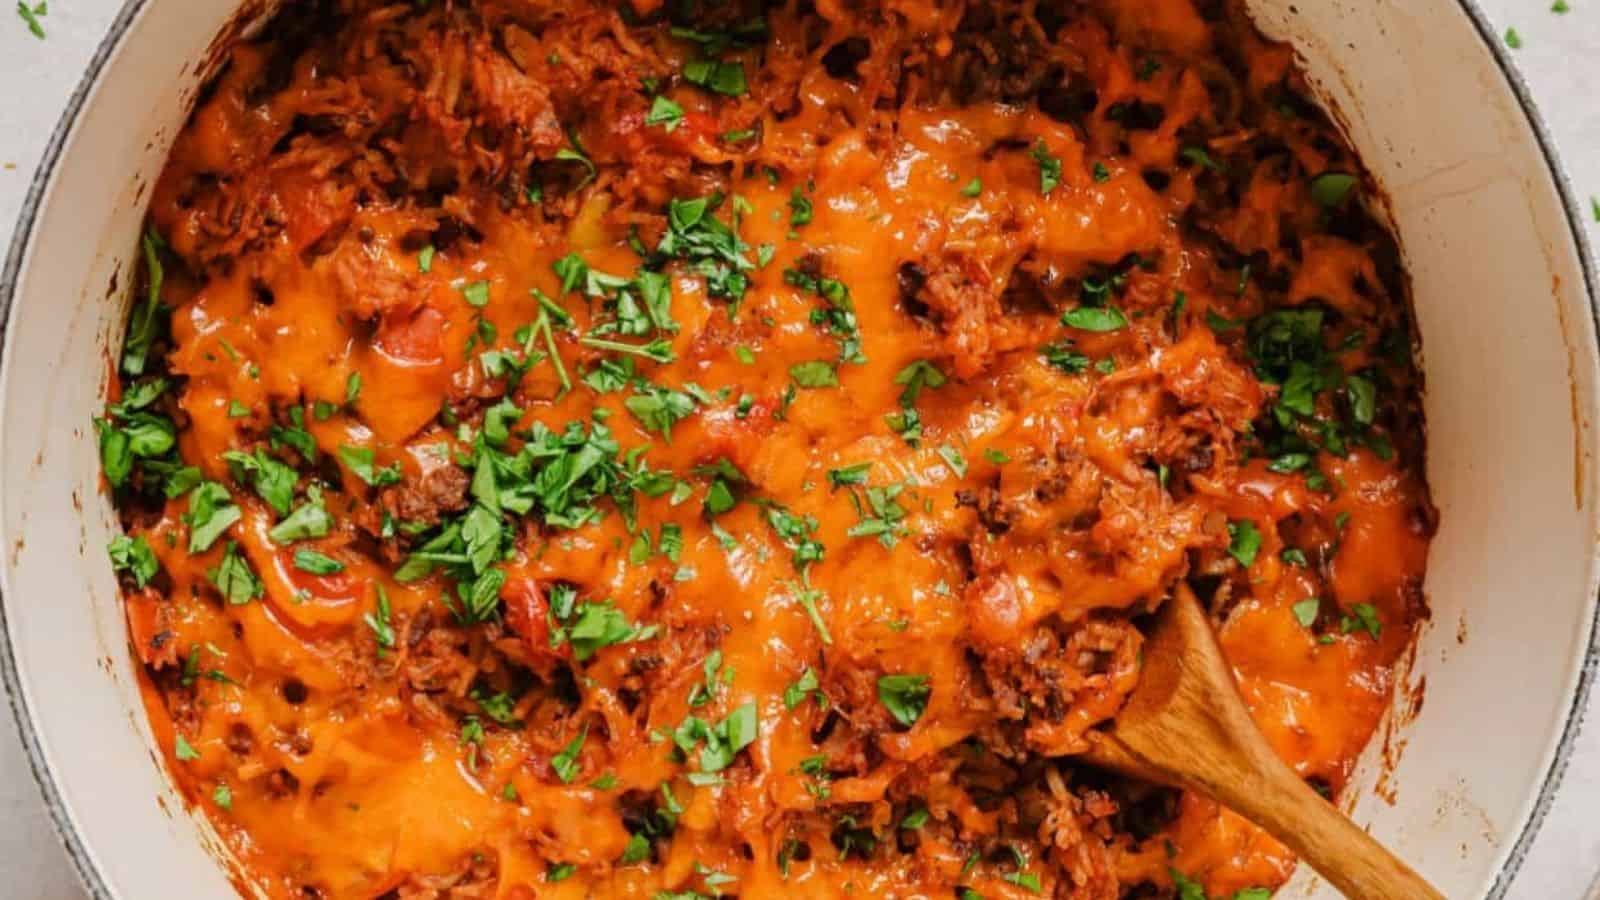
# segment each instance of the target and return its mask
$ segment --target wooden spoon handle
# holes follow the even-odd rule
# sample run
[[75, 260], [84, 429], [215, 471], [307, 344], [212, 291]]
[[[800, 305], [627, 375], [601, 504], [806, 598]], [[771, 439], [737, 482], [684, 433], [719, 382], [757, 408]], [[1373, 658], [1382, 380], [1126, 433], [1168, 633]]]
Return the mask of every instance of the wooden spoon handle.
[[1220, 802], [1254, 821], [1278, 838], [1351, 900], [1443, 900], [1443, 895], [1394, 854], [1356, 825], [1263, 747], [1271, 759], [1259, 763], [1254, 785], [1249, 778], [1236, 780], [1230, 786], [1217, 786], [1213, 792]]

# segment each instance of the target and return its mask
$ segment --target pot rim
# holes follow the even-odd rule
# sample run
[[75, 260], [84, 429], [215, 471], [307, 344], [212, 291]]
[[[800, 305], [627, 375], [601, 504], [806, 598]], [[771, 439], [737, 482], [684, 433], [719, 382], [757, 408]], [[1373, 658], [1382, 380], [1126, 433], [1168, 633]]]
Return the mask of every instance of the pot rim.
[[[51, 134], [24, 199], [0, 275], [0, 357], [3, 352], [22, 264], [34, 234], [36, 221], [67, 142], [86, 103], [98, 85], [108, 63], [149, 0], [126, 0], [98, 45]], [[34, 725], [33, 713], [21, 688], [21, 677], [6, 615], [6, 598], [0, 589], [0, 677], [34, 779], [58, 837], [80, 881], [94, 900], [117, 900], [73, 820]], [[1600, 342], [1600, 273], [1583, 225], [1577, 195], [1545, 121], [1534, 102], [1531, 90], [1477, 0], [1454, 0], [1462, 14], [1468, 18], [1511, 91], [1532, 131], [1559, 196], [1581, 267], [1590, 310], [1590, 324]], [[1486, 900], [1500, 900], [1508, 893], [1553, 805], [1572, 756], [1600, 663], [1600, 607], [1598, 603], [1590, 623], [1589, 636], [1573, 697], [1554, 754], [1540, 784], [1536, 798], [1486, 896]]]

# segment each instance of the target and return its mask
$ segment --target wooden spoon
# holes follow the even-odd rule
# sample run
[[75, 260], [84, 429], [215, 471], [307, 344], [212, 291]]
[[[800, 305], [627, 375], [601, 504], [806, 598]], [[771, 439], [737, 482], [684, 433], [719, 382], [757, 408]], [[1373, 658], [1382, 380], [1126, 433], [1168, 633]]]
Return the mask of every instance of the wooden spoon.
[[1253, 722], [1218, 645], [1203, 607], [1183, 582], [1164, 606], [1144, 648], [1142, 679], [1108, 730], [1092, 733], [1087, 761], [1140, 778], [1203, 792], [1266, 830], [1353, 900], [1444, 900], [1439, 892], [1299, 778], [1272, 750]]

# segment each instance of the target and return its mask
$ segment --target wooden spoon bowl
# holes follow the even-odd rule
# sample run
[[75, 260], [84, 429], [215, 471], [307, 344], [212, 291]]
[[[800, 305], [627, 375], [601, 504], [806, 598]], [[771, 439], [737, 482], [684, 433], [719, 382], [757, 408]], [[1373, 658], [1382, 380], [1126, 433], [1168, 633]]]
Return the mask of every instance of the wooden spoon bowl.
[[1352, 900], [1442, 900], [1443, 895], [1299, 778], [1271, 749], [1251, 718], [1200, 602], [1183, 582], [1159, 613], [1144, 650], [1141, 681], [1109, 729], [1092, 733], [1087, 761], [1140, 778], [1203, 792], [1269, 832]]

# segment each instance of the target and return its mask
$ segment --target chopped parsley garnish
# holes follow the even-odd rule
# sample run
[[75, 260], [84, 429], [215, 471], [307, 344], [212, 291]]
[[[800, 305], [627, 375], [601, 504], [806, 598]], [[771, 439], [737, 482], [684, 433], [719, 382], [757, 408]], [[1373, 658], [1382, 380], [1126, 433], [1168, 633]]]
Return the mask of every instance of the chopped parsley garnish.
[[936, 452], [949, 468], [954, 475], [959, 478], [964, 478], [968, 470], [968, 465], [964, 457], [957, 448], [949, 446], [938, 447]]
[[664, 339], [659, 338], [642, 345], [621, 342], [586, 336], [579, 341], [583, 344], [598, 349], [602, 349], [648, 359], [654, 362], [665, 364], [674, 361], [676, 357], [669, 343]]
[[624, 407], [632, 414], [649, 430], [659, 432], [670, 442], [672, 426], [695, 412], [695, 399], [686, 393], [657, 385], [646, 384], [637, 388], [638, 392], [624, 400]]
[[828, 475], [829, 483], [835, 488], [866, 483], [868, 474], [873, 464], [869, 461], [829, 470]]
[[1219, 172], [1223, 171], [1223, 167], [1211, 157], [1205, 149], [1197, 146], [1191, 146], [1181, 149], [1180, 158], [1197, 166]]
[[1341, 621], [1341, 632], [1346, 634], [1363, 629], [1374, 638], [1378, 638], [1381, 634], [1382, 624], [1376, 607], [1369, 603], [1356, 603], [1351, 608], [1352, 615], [1344, 617]]
[[[575, 661], [586, 661], [602, 648], [629, 642], [646, 640], [655, 636], [658, 630], [655, 626], [642, 627], [628, 622], [627, 617], [609, 601], [601, 603], [581, 602], [572, 607], [570, 616], [562, 617], [563, 624], [553, 629], [550, 638], [553, 647], [565, 642], [571, 644]], [[552, 612], [556, 607], [552, 601]]]
[[930, 681], [928, 675], [898, 674], [879, 677], [877, 684], [877, 692], [879, 699], [896, 722], [907, 727], [914, 725], [924, 712], [931, 694]]
[[208, 578], [230, 604], [243, 605], [264, 595], [264, 586], [247, 561], [238, 551], [235, 542], [230, 541], [225, 545], [224, 554], [219, 566], [207, 572]]
[[324, 506], [320, 488], [313, 484], [307, 491], [307, 500], [269, 531], [269, 536], [275, 543], [286, 544], [301, 540], [326, 536], [334, 523]]
[[378, 470], [375, 465], [375, 454], [372, 448], [346, 445], [339, 445], [338, 454], [341, 460], [350, 471], [367, 484], [378, 487], [399, 483], [401, 479], [401, 471], [398, 462]]
[[190, 528], [189, 553], [195, 554], [207, 551], [227, 529], [241, 518], [242, 514], [225, 487], [219, 483], [207, 481], [201, 483], [190, 493], [188, 511], [182, 518]]
[[905, 509], [895, 500], [903, 490], [903, 485], [896, 484], [882, 487], [866, 487], [860, 494], [852, 493], [851, 497], [861, 521], [847, 529], [847, 536], [853, 538], [871, 536], [876, 537], [884, 547], [891, 548], [907, 533], [903, 521], [907, 514]]
[[290, 513], [298, 474], [294, 468], [273, 458], [264, 449], [258, 449], [253, 455], [235, 451], [227, 451], [222, 454], [224, 460], [228, 462], [238, 480], [247, 478], [258, 495], [281, 516]]
[[1228, 523], [1227, 528], [1230, 538], [1228, 553], [1243, 566], [1247, 568], [1253, 564], [1261, 547], [1262, 539], [1254, 521], [1247, 519]]
[[1061, 318], [1061, 322], [1069, 327], [1088, 332], [1101, 333], [1116, 331], [1127, 326], [1128, 321], [1121, 311], [1113, 307], [1102, 307], [1080, 306], [1065, 312]]
[[924, 388], [940, 388], [947, 382], [947, 378], [940, 369], [932, 363], [925, 360], [917, 360], [900, 370], [894, 378], [894, 383], [904, 387], [898, 401], [904, 409], [914, 407]]
[[839, 362], [860, 364], [867, 362], [861, 348], [861, 335], [852, 297], [848, 288], [843, 282], [833, 278], [813, 276], [797, 269], [784, 270], [783, 277], [787, 284], [815, 294], [826, 302], [826, 308], [814, 310], [811, 316], [812, 323], [833, 334], [840, 343]]
[[658, 244], [655, 253], [665, 259], [679, 259], [687, 263], [690, 270], [704, 277], [708, 295], [738, 302], [744, 297], [749, 285], [748, 274], [756, 265], [744, 255], [750, 248], [738, 235], [736, 230], [716, 217], [713, 212], [721, 204], [721, 196], [686, 200], [673, 198], [668, 205], [668, 229]]
[[807, 666], [796, 681], [785, 688], [783, 699], [786, 708], [792, 710], [803, 704], [809, 696], [816, 694], [820, 697], [819, 689], [820, 683], [815, 670]]
[[[136, 309], [130, 318], [122, 359], [122, 369], [127, 375], [136, 376], [144, 373], [150, 348], [162, 331], [164, 325], [161, 316], [164, 309], [161, 297], [164, 278], [164, 271], [158, 251], [165, 246], [158, 234], [152, 229], [143, 236], [142, 245], [147, 273], [147, 290], [143, 305]], [[28, 8], [19, 0], [19, 13]], [[37, 24], [36, 20], [31, 20], [30, 26]]]
[[161, 569], [153, 551], [143, 536], [134, 536], [120, 535], [109, 543], [107, 549], [115, 571], [128, 573], [133, 579], [136, 587], [144, 587]]
[[769, 503], [766, 510], [766, 519], [782, 541], [793, 551], [793, 563], [796, 569], [803, 572], [812, 563], [820, 561], [825, 557], [825, 547], [812, 537], [818, 527], [818, 521], [812, 516], [796, 516], [777, 503]]
[[814, 208], [811, 200], [805, 196], [800, 187], [796, 186], [793, 190], [787, 204], [790, 211], [789, 216], [789, 223], [791, 227], [796, 228], [811, 223], [814, 218]]
[[703, 59], [686, 62], [682, 70], [682, 75], [685, 81], [722, 95], [736, 97], [747, 93], [747, 79], [742, 63]]
[[102, 468], [109, 483], [116, 488], [128, 483], [137, 465], [147, 477], [159, 472], [161, 466], [152, 464], [166, 461], [176, 446], [176, 428], [169, 419], [146, 412], [124, 409], [120, 412], [111, 410], [116, 419], [95, 419], [94, 424], [97, 431]]
[[270, 432], [273, 448], [280, 445], [288, 446], [297, 452], [308, 462], [316, 463], [318, 457], [317, 446], [313, 437], [305, 428], [303, 407], [295, 406], [289, 409], [290, 426], [273, 425]]
[[16, 11], [30, 32], [37, 38], [42, 40], [47, 36], [40, 19], [48, 13], [48, 0], [39, 0], [31, 6], [24, 0], [17, 0]]
[[[386, 651], [393, 650], [396, 646], [396, 638], [391, 621], [391, 610], [386, 591], [381, 584], [375, 585], [377, 597], [375, 610], [364, 613], [363, 620], [373, 634], [380, 658]], [[299, 564], [299, 553], [295, 561]]]
[[1090, 360], [1086, 355], [1078, 351], [1071, 341], [1064, 340], [1053, 344], [1048, 344], [1040, 347], [1039, 351], [1049, 365], [1067, 374], [1080, 374], [1087, 370]]
[[824, 645], [832, 645], [831, 635], [823, 620], [817, 603], [824, 596], [821, 591], [810, 587], [802, 575], [802, 582], [791, 582], [789, 586], [792, 595], [806, 613]]
[[566, 147], [562, 147], [555, 151], [554, 159], [560, 161], [577, 162], [587, 170], [585, 176], [576, 186], [580, 189], [596, 178], [598, 173], [598, 169], [592, 160], [580, 150]]
[[1309, 597], [1293, 604], [1291, 610], [1296, 620], [1302, 627], [1311, 628], [1319, 614], [1321, 602], [1318, 597]]
[[713, 725], [696, 716], [689, 716], [673, 731], [671, 738], [678, 750], [688, 757], [701, 744], [698, 759], [700, 773], [713, 773], [722, 771], [730, 765], [738, 753], [755, 741], [761, 728], [755, 702], [746, 702], [732, 711], [720, 723]]
[[654, 99], [645, 119], [645, 125], [660, 126], [669, 134], [683, 123], [684, 111], [680, 105], [663, 95], [658, 95]]
[[833, 364], [823, 361], [807, 361], [790, 366], [789, 373], [795, 384], [803, 388], [813, 389], [818, 388], [835, 387], [839, 385], [838, 373]]
[[1310, 183], [1310, 193], [1313, 200], [1317, 205], [1325, 209], [1335, 209], [1342, 206], [1352, 194], [1358, 183], [1356, 176], [1347, 173], [1330, 172], [1314, 177]]
[[468, 304], [475, 308], [483, 308], [488, 304], [490, 297], [490, 283], [484, 279], [467, 284], [460, 289], [461, 294]]
[[1030, 151], [1030, 156], [1037, 164], [1039, 169], [1040, 187], [1041, 193], [1047, 196], [1062, 182], [1062, 162], [1060, 157], [1051, 154], [1048, 147], [1043, 138], [1039, 138]]
[[587, 725], [550, 761], [551, 769], [563, 783], [570, 784], [577, 778], [580, 768], [578, 758], [587, 736]]
[[294, 552], [293, 561], [294, 567], [299, 570], [310, 574], [322, 576], [336, 574], [344, 571], [345, 567], [340, 561], [315, 550], [305, 549], [299, 549]]

